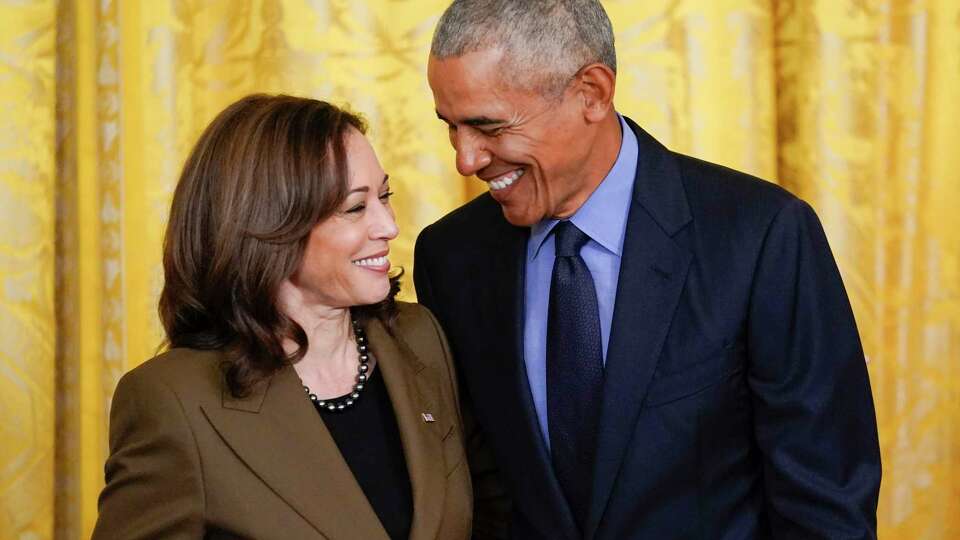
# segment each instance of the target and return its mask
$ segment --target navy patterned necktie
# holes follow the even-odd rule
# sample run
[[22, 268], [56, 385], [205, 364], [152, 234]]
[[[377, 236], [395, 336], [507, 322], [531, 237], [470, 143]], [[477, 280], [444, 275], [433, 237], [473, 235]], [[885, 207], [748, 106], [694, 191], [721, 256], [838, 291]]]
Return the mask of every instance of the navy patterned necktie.
[[591, 274], [579, 252], [590, 238], [569, 221], [561, 221], [554, 228], [556, 254], [550, 290], [546, 352], [548, 426], [554, 470], [560, 485], [581, 528], [584, 526], [591, 498], [594, 458], [603, 380], [602, 341], [596, 292]]

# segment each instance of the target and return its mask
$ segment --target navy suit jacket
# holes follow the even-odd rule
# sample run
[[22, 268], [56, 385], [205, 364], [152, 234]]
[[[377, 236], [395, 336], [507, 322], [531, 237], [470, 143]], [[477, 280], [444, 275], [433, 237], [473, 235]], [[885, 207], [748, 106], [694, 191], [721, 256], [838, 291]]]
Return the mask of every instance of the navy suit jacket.
[[[818, 218], [806, 203], [770, 182], [669, 151], [629, 119], [639, 141], [639, 159], [626, 232], [606, 367], [591, 507], [585, 529], [579, 531], [557, 483], [537, 422], [522, 355], [525, 244], [530, 230], [510, 225], [490, 195], [481, 196], [426, 228], [417, 239], [414, 274], [419, 300], [436, 314], [452, 345], [474, 431], [468, 444], [490, 451], [511, 502], [510, 536], [521, 539], [612, 539], [875, 538], [876, 511], [881, 471], [875, 413], [862, 349], [848, 299]], [[477, 528], [497, 528], [483, 512], [491, 470], [480, 457], [472, 457], [477, 489]]]

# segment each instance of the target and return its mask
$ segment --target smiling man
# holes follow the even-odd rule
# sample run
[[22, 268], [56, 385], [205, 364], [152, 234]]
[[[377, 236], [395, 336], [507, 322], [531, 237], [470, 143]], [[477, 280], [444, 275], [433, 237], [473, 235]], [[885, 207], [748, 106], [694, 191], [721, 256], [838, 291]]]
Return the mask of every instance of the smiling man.
[[427, 68], [438, 118], [447, 125], [460, 173], [487, 183], [489, 191], [425, 229], [418, 238], [414, 271], [418, 298], [434, 312], [448, 334], [459, 367], [468, 424], [468, 456], [474, 478], [477, 536], [508, 534], [517, 539], [822, 538], [874, 538], [880, 466], [874, 406], [855, 322], [838, 272], [817, 217], [807, 204], [771, 183], [669, 151], [613, 107], [617, 69], [612, 28], [603, 7], [596, 0], [466, 0], [453, 2], [438, 23]]
[[598, 186], [617, 157], [621, 142], [620, 123], [610, 106], [615, 76], [613, 70], [604, 64], [587, 65], [575, 75], [581, 92], [580, 99], [565, 99], [565, 87], [550, 88], [547, 97], [536, 91], [536, 84], [558, 85], [548, 79], [537, 81], [533, 75], [527, 85], [505, 85], [503, 74], [516, 59], [507, 57], [503, 48], [488, 48], [450, 57], [432, 57], [428, 66], [428, 74], [435, 97], [438, 117], [447, 124], [452, 144], [457, 151], [457, 169], [465, 176], [475, 176], [489, 185], [492, 198], [499, 203], [508, 222], [520, 226], [532, 226], [549, 217], [566, 218], [573, 214]]

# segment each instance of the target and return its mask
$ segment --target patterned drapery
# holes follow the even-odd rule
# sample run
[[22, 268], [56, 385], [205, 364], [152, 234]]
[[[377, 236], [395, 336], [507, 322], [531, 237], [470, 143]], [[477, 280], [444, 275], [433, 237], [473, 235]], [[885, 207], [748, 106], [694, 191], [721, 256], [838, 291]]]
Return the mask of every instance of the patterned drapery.
[[[371, 123], [370, 137], [393, 181], [402, 236], [394, 243], [395, 261], [411, 270], [412, 244], [420, 228], [482, 190], [481, 183], [457, 176], [444, 127], [435, 117], [425, 75], [426, 52], [434, 25], [446, 2], [441, 0], [0, 0], [0, 413], [0, 538], [87, 538], [96, 517], [96, 497], [101, 487], [110, 396], [120, 374], [154, 354], [162, 339], [155, 308], [161, 282], [160, 247], [167, 208], [182, 159], [206, 123], [230, 101], [252, 92], [282, 92], [319, 97], [360, 110]], [[774, 180], [808, 200], [820, 212], [860, 325], [878, 410], [884, 469], [879, 518], [883, 538], [960, 538], [960, 204], [960, 152], [956, 150], [960, 112], [960, 0], [606, 0], [617, 35], [620, 67], [616, 105], [672, 148]]]

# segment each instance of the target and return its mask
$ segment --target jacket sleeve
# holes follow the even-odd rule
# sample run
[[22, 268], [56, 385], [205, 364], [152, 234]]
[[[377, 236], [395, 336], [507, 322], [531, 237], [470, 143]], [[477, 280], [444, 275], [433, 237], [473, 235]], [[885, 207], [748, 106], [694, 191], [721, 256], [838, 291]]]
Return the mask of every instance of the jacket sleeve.
[[115, 392], [110, 412], [110, 455], [105, 466], [105, 486], [99, 498], [99, 514], [92, 538], [116, 540], [157, 538], [186, 539], [203, 538], [204, 499], [200, 458], [195, 440], [180, 401], [172, 390], [159, 380], [149, 378], [145, 370], [134, 370], [122, 378]]
[[[472, 539], [477, 540], [495, 540], [508, 538], [509, 520], [511, 509], [511, 502], [490, 448], [481, 429], [474, 418], [469, 392], [458, 375], [456, 386], [460, 404], [465, 450], [470, 471], [474, 502], [473, 531]], [[429, 254], [428, 241], [424, 238], [430, 233], [427, 229], [418, 237], [415, 248], [414, 278], [418, 301], [439, 318], [443, 312], [435, 295], [428, 268]], [[442, 329], [442, 322], [436, 321]], [[444, 337], [444, 347], [448, 347]]]
[[876, 513], [881, 471], [875, 412], [864, 357], [851, 307], [819, 220], [808, 204], [795, 199], [782, 208], [769, 227], [759, 259], [751, 296], [748, 324], [749, 384], [753, 395], [755, 436], [763, 456], [766, 503], [774, 538], [830, 538], [861, 539], [876, 538]]

